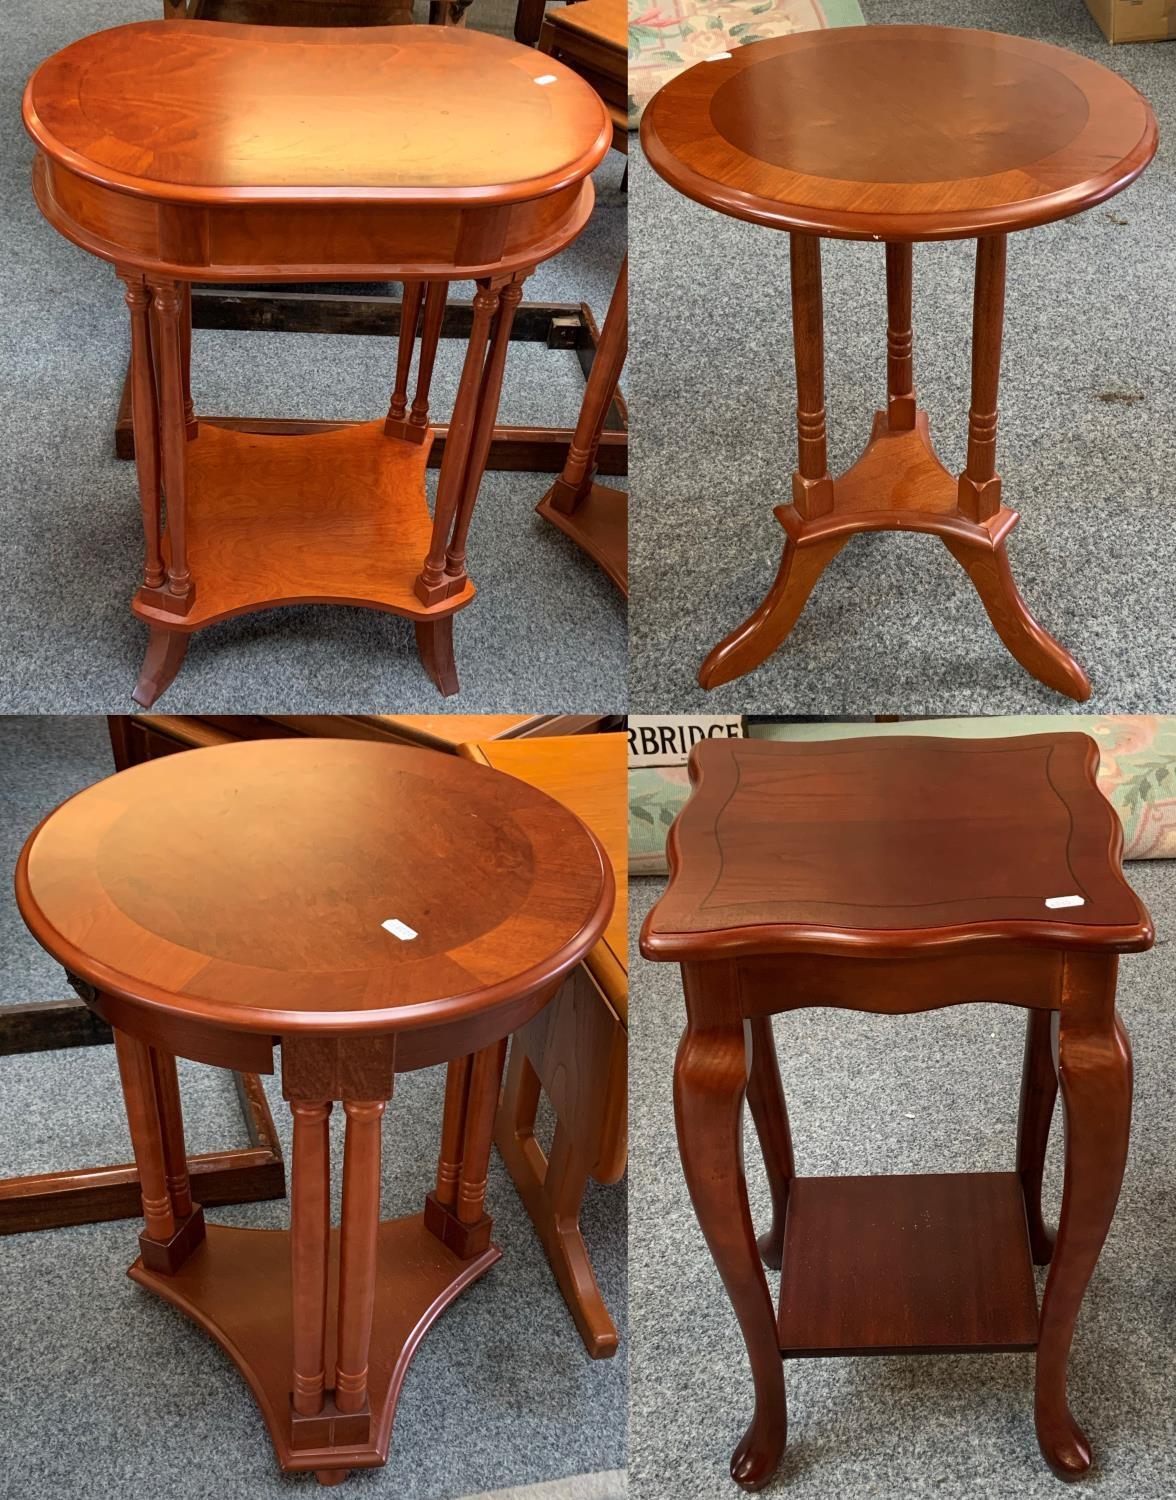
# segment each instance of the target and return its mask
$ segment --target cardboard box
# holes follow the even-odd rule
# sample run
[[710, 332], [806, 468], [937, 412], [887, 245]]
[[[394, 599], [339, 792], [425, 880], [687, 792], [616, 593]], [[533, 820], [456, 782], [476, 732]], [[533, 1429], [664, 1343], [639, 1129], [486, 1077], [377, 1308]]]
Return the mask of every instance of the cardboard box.
[[1113, 44], [1131, 42], [1164, 40], [1176, 38], [1176, 0], [1086, 0], [1086, 5], [1107, 38]]

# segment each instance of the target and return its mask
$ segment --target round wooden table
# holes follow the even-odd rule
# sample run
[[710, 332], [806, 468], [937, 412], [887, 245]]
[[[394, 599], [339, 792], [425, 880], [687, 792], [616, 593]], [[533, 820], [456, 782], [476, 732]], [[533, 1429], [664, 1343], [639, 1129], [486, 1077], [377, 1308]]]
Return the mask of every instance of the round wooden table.
[[[757, 42], [695, 65], [659, 90], [643, 115], [642, 142], [651, 164], [679, 192], [722, 213], [790, 232], [799, 458], [790, 500], [774, 510], [787, 535], [778, 576], [756, 611], [708, 654], [698, 678], [707, 689], [736, 678], [760, 665], [788, 636], [820, 574], [851, 536], [861, 531], [912, 530], [938, 535], [969, 575], [1002, 642], [1027, 671], [1059, 692], [1083, 701], [1091, 691], [1085, 670], [1035, 621], [1015, 588], [1005, 542], [1019, 516], [1003, 502], [994, 461], [1008, 233], [1064, 218], [1105, 200], [1134, 180], [1155, 154], [1158, 130], [1150, 106], [1132, 86], [1100, 64], [1051, 45], [998, 33], [927, 26], [869, 26], [809, 32]], [[884, 242], [888, 309], [887, 408], [876, 414], [869, 443], [858, 462], [836, 479], [827, 470], [820, 236]], [[926, 413], [917, 408], [912, 373], [912, 241], [977, 238], [971, 398], [967, 466], [956, 481], [932, 449]]]
[[[205, 1327], [240, 1368], [261, 1407], [283, 1470], [314, 1470], [325, 1484], [386, 1461], [396, 1400], [409, 1361], [424, 1331], [450, 1302], [498, 1258], [483, 1200], [506, 1038], [540, 1011], [603, 932], [613, 910], [614, 881], [596, 837], [560, 803], [511, 776], [432, 752], [350, 740], [251, 741], [170, 756], [125, 770], [73, 797], [43, 820], [22, 849], [16, 879], [19, 909], [36, 938], [63, 966], [88, 1006], [112, 1024], [146, 1220], [130, 1275]], [[263, 1231], [205, 1224], [187, 1173], [175, 1056], [248, 1072], [273, 1072], [275, 1044], [293, 1120], [290, 1230]], [[380, 1223], [380, 1123], [397, 1073], [449, 1061], [437, 1182], [421, 1214]], [[341, 1226], [330, 1227], [329, 1116], [337, 1099], [346, 1117]]]
[[[792, 744], [707, 739], [689, 759], [693, 793], [670, 832], [670, 882], [641, 933], [645, 958], [681, 963], [687, 1022], [673, 1074], [678, 1143], [690, 1196], [745, 1339], [755, 1390], [755, 1414], [731, 1461], [732, 1477], [749, 1491], [768, 1483], [786, 1449], [787, 1417], [782, 1357], [1036, 1351], [1035, 1420], [1041, 1451], [1058, 1478], [1080, 1479], [1091, 1465], [1091, 1446], [1067, 1405], [1067, 1365], [1077, 1317], [1116, 1206], [1128, 1150], [1132, 1087], [1132, 1051], [1115, 1003], [1119, 954], [1146, 950], [1155, 939], [1149, 915], [1122, 876], [1122, 824], [1097, 785], [1098, 746], [1081, 733], [982, 740], [903, 736]], [[772, 1014], [826, 1006], [895, 1017], [968, 1002], [1024, 1007], [1028, 1025], [1014, 1171], [817, 1177], [797, 1176], [771, 1021]], [[746, 1097], [763, 1148], [773, 1219], [756, 1244], [744, 1174], [742, 1116]], [[1056, 1236], [1043, 1221], [1041, 1192], [1046, 1146], [1059, 1088], [1065, 1127], [1063, 1196]], [[761, 1262], [781, 1271], [779, 1307], [774, 1309]], [[1039, 1312], [1033, 1263], [1051, 1266]]]
[[[175, 677], [194, 631], [227, 618], [287, 604], [346, 602], [412, 619], [423, 663], [443, 695], [457, 692], [452, 617], [475, 597], [466, 565], [467, 535], [493, 432], [514, 312], [528, 273], [577, 237], [593, 209], [592, 171], [609, 149], [612, 124], [590, 86], [555, 60], [491, 35], [443, 27], [298, 28], [160, 20], [111, 29], [75, 42], [40, 65], [25, 88], [24, 122], [35, 143], [34, 192], [45, 218], [66, 237], [116, 266], [130, 311], [135, 444], [146, 551], [143, 580], [131, 608], [149, 627], [149, 643], [134, 699], [149, 707]], [[197, 422], [190, 389], [191, 283], [402, 280], [404, 299], [390, 408], [383, 421], [354, 424], [309, 423], [299, 435], [266, 433], [253, 424]], [[476, 281], [465, 361], [448, 431], [432, 518], [425, 495], [430, 383], [450, 281]], [[419, 326], [420, 345], [411, 404], [408, 387]]]

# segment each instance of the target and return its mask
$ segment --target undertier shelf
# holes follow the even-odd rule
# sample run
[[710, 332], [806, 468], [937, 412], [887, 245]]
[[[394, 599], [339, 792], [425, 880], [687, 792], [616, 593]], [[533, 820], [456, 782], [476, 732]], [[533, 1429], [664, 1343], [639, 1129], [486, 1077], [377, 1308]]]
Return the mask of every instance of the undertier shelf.
[[927, 1352], [993, 1352], [1034, 1350], [1038, 1340], [1038, 1309], [1021, 1185], [1014, 1173], [807, 1178], [794, 1179], [789, 1189], [778, 1323], [779, 1346], [786, 1357]]
[[437, 606], [425, 607], [413, 588], [429, 548], [432, 526], [426, 498], [425, 471], [430, 443], [415, 444], [385, 435], [382, 420], [297, 436], [239, 432], [202, 421], [197, 436], [187, 444], [187, 554], [197, 595], [187, 616], [168, 614], [140, 595], [134, 609], [143, 618], [186, 630], [248, 612], [285, 604], [346, 603], [381, 609], [416, 619], [442, 618], [469, 603], [475, 592], [470, 582]]

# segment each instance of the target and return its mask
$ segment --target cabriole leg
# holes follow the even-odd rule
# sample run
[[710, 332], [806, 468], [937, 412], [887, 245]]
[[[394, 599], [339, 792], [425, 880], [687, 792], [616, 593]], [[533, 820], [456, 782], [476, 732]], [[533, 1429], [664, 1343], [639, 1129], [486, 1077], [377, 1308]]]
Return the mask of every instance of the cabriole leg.
[[689, 1021], [678, 1050], [674, 1080], [675, 1120], [683, 1169], [698, 1220], [737, 1317], [750, 1360], [756, 1405], [751, 1423], [731, 1457], [731, 1475], [744, 1489], [757, 1490], [770, 1480], [784, 1453], [787, 1433], [786, 1396], [773, 1307], [756, 1244], [742, 1159], [742, 1111], [747, 1088], [749, 1035], [739, 1012], [734, 965], [715, 963], [682, 966]]
[[1032, 1254], [1035, 1264], [1048, 1264], [1053, 1253], [1054, 1237], [1043, 1221], [1041, 1194], [1045, 1156], [1058, 1086], [1053, 1056], [1054, 1011], [1029, 1009], [1027, 1019], [1017, 1143], [1017, 1169], [1021, 1181]]
[[1047, 1462], [1059, 1478], [1072, 1481], [1085, 1475], [1092, 1461], [1089, 1442], [1067, 1406], [1067, 1366], [1075, 1325], [1085, 1291], [1108, 1231], [1119, 1194], [1128, 1148], [1132, 1093], [1132, 1058], [1127, 1034], [1115, 1009], [1117, 958], [1093, 954], [1066, 955], [1057, 1038], [1057, 1067], [1065, 1126], [1065, 1156], [1063, 1194], [1057, 1234], [1041, 1310], [1036, 1369], [1035, 1411], [1038, 1440]]
[[789, 1190], [795, 1171], [788, 1118], [770, 1016], [757, 1016], [749, 1022], [752, 1050], [748, 1087], [748, 1100], [763, 1154], [772, 1202], [772, 1223], [758, 1241], [758, 1247], [765, 1264], [778, 1271], [781, 1267]]

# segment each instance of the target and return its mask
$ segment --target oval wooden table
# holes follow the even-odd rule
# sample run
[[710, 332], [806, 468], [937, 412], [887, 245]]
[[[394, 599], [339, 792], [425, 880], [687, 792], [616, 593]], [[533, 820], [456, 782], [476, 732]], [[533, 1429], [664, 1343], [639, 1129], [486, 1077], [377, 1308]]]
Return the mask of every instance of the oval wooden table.
[[[512, 322], [527, 274], [578, 236], [593, 208], [590, 173], [608, 151], [612, 125], [593, 89], [556, 61], [491, 35], [440, 27], [302, 28], [160, 20], [111, 29], [75, 42], [40, 65], [25, 88], [24, 121], [37, 147], [32, 185], [42, 213], [63, 235], [116, 267], [130, 311], [135, 442], [146, 551], [143, 580], [131, 608], [149, 627], [149, 643], [134, 699], [149, 707], [178, 672], [193, 631], [218, 621], [284, 604], [345, 602], [412, 619], [423, 663], [443, 695], [457, 692], [452, 617], [475, 597], [466, 562], [468, 531], [494, 427]], [[387, 419], [295, 436], [238, 431], [196, 421], [190, 389], [190, 283], [403, 280], [406, 294]], [[431, 518], [425, 496], [430, 386], [449, 281], [475, 280], [470, 332]], [[419, 327], [420, 345], [410, 403], [410, 378]]]
[[[62, 965], [88, 1006], [113, 1026], [146, 1223], [130, 1276], [182, 1310], [219, 1342], [253, 1389], [283, 1470], [314, 1470], [325, 1484], [385, 1462], [400, 1384], [419, 1339], [444, 1308], [499, 1257], [484, 1204], [488, 1159], [507, 1036], [539, 1012], [603, 932], [614, 908], [612, 871], [596, 838], [563, 805], [512, 777], [429, 751], [342, 740], [286, 740], [222, 746], [146, 762], [83, 791], [47, 816], [22, 850], [16, 877], [18, 907], [35, 937]], [[290, 1230], [262, 1231], [205, 1224], [187, 1175], [175, 1056], [253, 1073], [273, 1073], [275, 1045], [293, 1118]], [[397, 1073], [449, 1061], [437, 1182], [421, 1214], [380, 1223], [380, 1123]], [[329, 1118], [339, 1100], [346, 1120], [341, 1226], [331, 1228]]]
[[[787, 535], [779, 572], [761, 606], [707, 655], [698, 679], [708, 689], [760, 666], [791, 632], [818, 577], [852, 535], [863, 531], [910, 530], [938, 535], [967, 572], [1001, 641], [1023, 667], [1049, 687], [1081, 701], [1091, 693], [1087, 673], [1031, 615], [1012, 580], [1005, 542], [1019, 515], [1003, 503], [994, 452], [1008, 234], [1064, 218], [1104, 201], [1134, 180], [1155, 154], [1158, 128], [1149, 105], [1131, 85], [1098, 63], [1045, 43], [990, 32], [927, 26], [867, 26], [809, 32], [757, 42], [697, 64], [660, 89], [643, 115], [641, 137], [649, 162], [677, 191], [724, 214], [789, 232], [799, 455], [790, 499], [774, 510]], [[834, 479], [827, 467], [820, 236], [884, 242], [888, 312], [886, 409], [877, 413], [865, 452], [847, 472]], [[968, 463], [957, 481], [934, 454], [926, 413], [917, 408], [912, 367], [912, 241], [977, 238]]]
[[[1078, 1312], [1115, 1210], [1127, 1155], [1132, 1095], [1132, 1051], [1115, 1003], [1119, 955], [1152, 946], [1151, 918], [1122, 876], [1122, 825], [1097, 786], [1098, 746], [1081, 733], [984, 740], [905, 736], [791, 744], [711, 740], [696, 745], [689, 764], [693, 791], [669, 836], [670, 881], [641, 933], [644, 957], [681, 963], [687, 1021], [675, 1064], [674, 1093], [679, 1150], [693, 1205], [746, 1341], [755, 1392], [754, 1416], [731, 1460], [732, 1477], [749, 1491], [767, 1484], [785, 1451], [787, 1420], [782, 1358], [903, 1353], [1036, 1351], [1035, 1421], [1041, 1451], [1057, 1477], [1074, 1481], [1090, 1468], [1091, 1446], [1067, 1405], [1067, 1365]], [[798, 1177], [770, 1017], [806, 1007], [834, 1007], [896, 1017], [964, 1003], [997, 1003], [1026, 1009], [1027, 1033], [1014, 1172]], [[756, 1243], [742, 1159], [742, 1113], [746, 1097], [763, 1148], [773, 1221]], [[1043, 1222], [1041, 1189], [1047, 1139], [1059, 1086], [1065, 1125], [1063, 1198], [1056, 1235]], [[775, 1310], [760, 1261], [781, 1271], [779, 1308]], [[1032, 1264], [1051, 1266], [1039, 1312]]]

